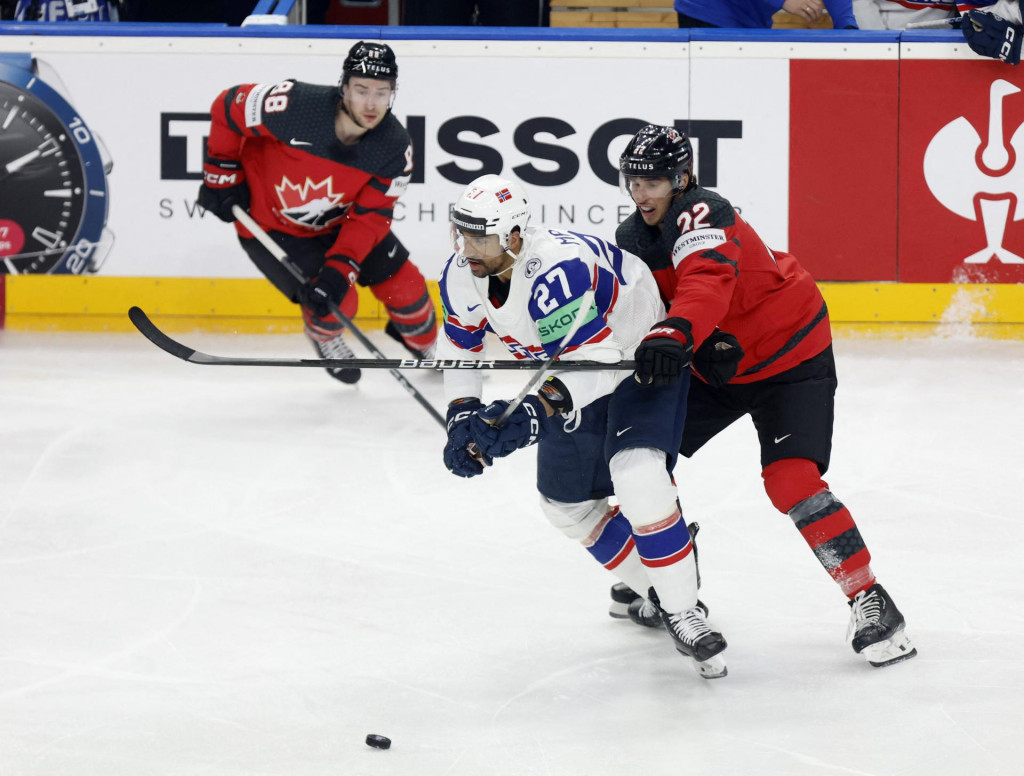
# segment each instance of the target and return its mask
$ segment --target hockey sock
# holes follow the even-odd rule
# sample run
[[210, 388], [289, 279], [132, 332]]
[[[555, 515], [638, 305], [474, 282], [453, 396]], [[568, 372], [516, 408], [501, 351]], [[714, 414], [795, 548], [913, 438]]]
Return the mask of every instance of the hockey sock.
[[633, 590], [645, 596], [651, 584], [637, 552], [630, 524], [620, 512], [618, 507], [611, 507], [589, 535], [581, 539], [581, 543], [594, 558]]
[[570, 539], [582, 544], [595, 559], [637, 593], [645, 595], [651, 584], [638, 557], [629, 523], [619, 512], [618, 507], [610, 507], [606, 498], [574, 503], [561, 502], [542, 496], [540, 501], [541, 507], [549, 522]]
[[849, 511], [828, 489], [827, 483], [821, 480], [815, 463], [805, 459], [785, 459], [769, 465], [762, 473], [766, 490], [776, 508], [788, 514], [821, 564], [849, 598], [874, 584], [875, 578], [870, 566], [870, 554]]
[[696, 568], [692, 552], [693, 546], [679, 507], [677, 490], [666, 467], [666, 454], [656, 448], [628, 448], [615, 453], [608, 464], [622, 511], [631, 524], [638, 554], [665, 610], [673, 614], [693, 607], [697, 600]]
[[437, 338], [436, 317], [433, 303], [429, 296], [424, 278], [416, 266], [407, 260], [395, 273], [385, 280], [369, 287], [375, 297], [385, 305], [390, 319], [408, 347], [414, 350], [426, 353], [432, 348]]
[[634, 526], [633, 534], [639, 556], [658, 595], [662, 607], [666, 612], [675, 613], [694, 607], [697, 601], [697, 590], [696, 571], [692, 542], [679, 509], [663, 520], [646, 525]]

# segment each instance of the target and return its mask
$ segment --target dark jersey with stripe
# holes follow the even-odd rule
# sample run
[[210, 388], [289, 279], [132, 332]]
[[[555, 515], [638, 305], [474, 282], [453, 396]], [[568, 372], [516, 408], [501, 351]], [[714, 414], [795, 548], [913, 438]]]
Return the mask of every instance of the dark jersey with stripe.
[[[250, 213], [261, 226], [304, 238], [338, 232], [327, 254], [327, 264], [349, 263], [357, 266], [390, 230], [395, 202], [406, 189], [412, 169], [411, 139], [402, 125], [389, 111], [378, 126], [365, 133], [355, 145], [344, 145], [334, 132], [339, 97], [337, 88], [288, 80], [275, 84], [244, 84], [227, 89], [213, 101], [211, 130], [206, 151], [212, 158], [241, 160], [251, 195]], [[241, 236], [250, 236], [240, 224], [235, 224]]]
[[745, 352], [732, 383], [748, 383], [774, 376], [822, 352], [831, 342], [830, 324], [824, 300], [811, 275], [791, 255], [769, 249], [752, 228], [735, 211], [729, 202], [716, 193], [696, 185], [674, 200], [659, 229], [646, 225], [636, 210], [616, 230], [616, 244], [644, 259], [654, 274], [670, 317], [682, 317], [691, 323], [696, 348], [717, 328], [736, 336]]

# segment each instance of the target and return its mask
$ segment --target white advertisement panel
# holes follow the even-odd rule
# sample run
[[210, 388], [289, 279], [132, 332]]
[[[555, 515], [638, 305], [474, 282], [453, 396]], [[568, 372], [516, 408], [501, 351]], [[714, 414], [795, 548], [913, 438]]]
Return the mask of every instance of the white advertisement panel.
[[[693, 136], [701, 182], [731, 198], [776, 247], [786, 246], [787, 61], [700, 60], [691, 80], [688, 43], [394, 41], [401, 74], [394, 114], [409, 128], [416, 149], [414, 181], [396, 209], [394, 230], [428, 278], [436, 278], [449, 252], [447, 211], [466, 183], [481, 173], [494, 172], [521, 180], [533, 199], [535, 221], [610, 237], [633, 206], [617, 187], [617, 158], [629, 136], [645, 122], [675, 124]], [[240, 83], [267, 83], [292, 78], [318, 83], [335, 83], [351, 40], [111, 38], [44, 38], [34, 41], [32, 51], [58, 73], [75, 108], [103, 142], [111, 158], [108, 227], [115, 244], [99, 271], [104, 275], [172, 277], [258, 277], [229, 227], [196, 206], [210, 103], [222, 89]], [[0, 39], [0, 49], [24, 45], [23, 38]]]

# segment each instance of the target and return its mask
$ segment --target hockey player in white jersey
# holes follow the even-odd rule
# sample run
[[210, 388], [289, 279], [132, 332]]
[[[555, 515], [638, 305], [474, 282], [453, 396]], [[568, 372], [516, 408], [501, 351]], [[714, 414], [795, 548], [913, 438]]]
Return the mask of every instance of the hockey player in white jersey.
[[[649, 599], [638, 598], [634, 620], [659, 619], [673, 639], [676, 649], [691, 659], [704, 678], [725, 677], [725, 639], [707, 624], [707, 610], [699, 601], [694, 546], [681, 510], [672, 474], [685, 417], [688, 378], [668, 387], [639, 384], [627, 370], [573, 371], [554, 369], [536, 394], [527, 396], [502, 425], [496, 423], [510, 403], [503, 400], [482, 404], [482, 379], [477, 369], [445, 371], [448, 440], [443, 454], [447, 468], [461, 478], [479, 475], [496, 459], [537, 442], [538, 483], [542, 509], [549, 520], [634, 591], [649, 591]], [[487, 174], [471, 182], [450, 212], [454, 252], [443, 269], [440, 284], [444, 323], [436, 357], [447, 359], [483, 358], [486, 333], [494, 333], [516, 359], [547, 359], [565, 343], [560, 360], [582, 359], [612, 363], [629, 358], [651, 327], [665, 316], [654, 278], [642, 260], [599, 238], [570, 231], [528, 227], [530, 211], [526, 195], [516, 182]], [[593, 301], [584, 309], [584, 295], [592, 289]], [[571, 330], [578, 317], [583, 322], [573, 334]], [[608, 506], [614, 493], [619, 507]]]

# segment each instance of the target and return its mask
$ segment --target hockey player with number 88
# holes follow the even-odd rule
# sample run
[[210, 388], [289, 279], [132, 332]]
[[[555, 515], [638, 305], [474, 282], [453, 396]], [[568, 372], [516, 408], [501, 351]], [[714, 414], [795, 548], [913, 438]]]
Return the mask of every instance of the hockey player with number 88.
[[[501, 399], [484, 407], [478, 370], [445, 371], [448, 441], [444, 451], [445, 465], [458, 477], [478, 476], [494, 460], [537, 442], [537, 478], [542, 510], [551, 523], [587, 549], [593, 557], [634, 590], [649, 591], [651, 600], [661, 606], [647, 615], [665, 626], [679, 651], [691, 659], [704, 678], [724, 677], [726, 640], [706, 623], [707, 609], [700, 603], [693, 542], [682, 515], [672, 474], [685, 417], [688, 380], [665, 387], [639, 385], [627, 370], [570, 371], [554, 369], [537, 394], [526, 397], [501, 426], [497, 422], [510, 403]], [[446, 359], [482, 359], [487, 332], [495, 334], [515, 358], [544, 360], [565, 344], [562, 360], [582, 359], [613, 363], [628, 358], [652, 325], [663, 317], [664, 309], [653, 275], [640, 259], [592, 235], [527, 226], [531, 214], [526, 196], [518, 183], [488, 174], [471, 182], [450, 212], [454, 252], [443, 269], [440, 285], [445, 321], [436, 356]], [[594, 300], [584, 309], [583, 298], [592, 290]], [[608, 498], [614, 494], [620, 506], [610, 508]]]

